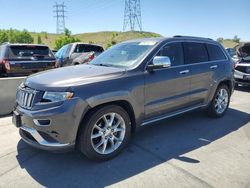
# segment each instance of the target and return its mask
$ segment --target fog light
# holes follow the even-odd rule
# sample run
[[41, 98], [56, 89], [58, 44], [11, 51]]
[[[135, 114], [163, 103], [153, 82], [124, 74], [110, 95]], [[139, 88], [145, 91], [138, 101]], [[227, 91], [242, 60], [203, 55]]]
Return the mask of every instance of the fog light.
[[33, 122], [38, 126], [49, 126], [51, 122], [51, 120], [47, 119], [34, 119]]

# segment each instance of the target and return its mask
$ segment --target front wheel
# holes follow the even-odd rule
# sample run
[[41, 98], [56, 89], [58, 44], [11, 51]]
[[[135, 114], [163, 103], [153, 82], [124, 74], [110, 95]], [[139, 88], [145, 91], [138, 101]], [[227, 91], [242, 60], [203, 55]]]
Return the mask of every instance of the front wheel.
[[230, 101], [230, 93], [229, 88], [225, 85], [223, 84], [218, 87], [216, 91], [213, 99], [207, 110], [209, 116], [217, 118], [224, 116], [228, 108]]
[[119, 154], [122, 150], [127, 144], [129, 140], [131, 132], [131, 124], [130, 119], [126, 111], [122, 108], [118, 106], [112, 105], [100, 108], [94, 111], [93, 114], [89, 114], [90, 116], [83, 124], [80, 130], [79, 139], [78, 138], [79, 143], [78, 143], [80, 151], [84, 154], [89, 158], [95, 160], [107, 160], [112, 158]]

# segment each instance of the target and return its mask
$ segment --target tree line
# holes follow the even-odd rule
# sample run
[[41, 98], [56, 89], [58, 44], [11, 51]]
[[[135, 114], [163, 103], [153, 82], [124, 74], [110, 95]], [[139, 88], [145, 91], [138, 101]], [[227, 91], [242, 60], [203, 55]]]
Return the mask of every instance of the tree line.
[[[35, 40], [30, 33], [26, 30], [25, 29], [21, 31], [19, 30], [12, 29], [6, 30], [1, 30], [0, 28], [0, 44], [7, 42], [14, 43], [25, 43], [29, 44], [32, 43], [43, 44], [43, 42], [40, 34], [37, 35], [37, 39]], [[59, 49], [64, 45], [70, 43], [76, 42], [80, 42], [80, 39], [76, 38], [71, 35], [71, 31], [67, 29], [65, 29], [64, 34], [56, 39], [55, 44], [55, 49]], [[43, 33], [46, 39], [47, 38], [47, 34], [48, 33], [44, 32]]]
[[220, 42], [221, 43], [226, 40], [229, 41], [234, 41], [232, 42], [240, 43], [240, 38], [236, 35], [231, 39], [225, 39], [222, 37], [217, 38], [217, 42]]
[[0, 30], [0, 44], [5, 42], [16, 43], [33, 43], [34, 41], [34, 39], [27, 30], [22, 30], [22, 31], [10, 29], [8, 30]]

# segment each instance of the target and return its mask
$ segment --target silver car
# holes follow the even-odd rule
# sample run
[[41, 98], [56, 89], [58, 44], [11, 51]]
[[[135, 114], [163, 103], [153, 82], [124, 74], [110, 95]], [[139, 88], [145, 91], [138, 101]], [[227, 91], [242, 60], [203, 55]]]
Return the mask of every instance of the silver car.
[[77, 43], [73, 43], [65, 45], [61, 48], [58, 51], [55, 55], [57, 60], [57, 65], [58, 67], [74, 65], [84, 64], [89, 62], [96, 57], [101, 54], [104, 50], [102, 46], [94, 44], [90, 44], [78, 42]]
[[237, 47], [237, 53], [239, 58], [240, 58], [238, 62], [236, 63], [235, 67], [235, 71], [234, 78], [235, 76], [235, 81], [237, 85], [250, 86], [250, 43], [245, 43]]

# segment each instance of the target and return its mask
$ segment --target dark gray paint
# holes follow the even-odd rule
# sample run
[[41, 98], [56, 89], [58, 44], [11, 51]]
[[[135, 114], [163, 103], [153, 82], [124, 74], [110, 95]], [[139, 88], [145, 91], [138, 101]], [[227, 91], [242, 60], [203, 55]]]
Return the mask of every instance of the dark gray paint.
[[[217, 42], [207, 39], [188, 37], [176, 37], [167, 39], [163, 38], [153, 39], [140, 39], [140, 41], [155, 40], [157, 44], [145, 57], [139, 64], [127, 70], [116, 68], [87, 65], [82, 65], [74, 67], [68, 67], [50, 71], [28, 77], [24, 84], [31, 88], [42, 91], [74, 91], [74, 99], [48, 106], [43, 104], [34, 105], [33, 110], [27, 111], [18, 106], [17, 109], [23, 115], [27, 125], [37, 128], [31, 121], [34, 118], [52, 118], [52, 125], [48, 128], [42, 127], [43, 131], [57, 131], [61, 137], [55, 138], [62, 143], [75, 143], [77, 133], [81, 120], [88, 109], [93, 108], [101, 104], [117, 101], [126, 101], [132, 107], [136, 122], [136, 127], [170, 116], [178, 114], [189, 110], [208, 105], [211, 101], [217, 87], [222, 81], [229, 81], [232, 90], [233, 86], [233, 72], [232, 63], [228, 55], [223, 48], [220, 46], [228, 58], [224, 61], [208, 62], [160, 69], [152, 72], [146, 70], [147, 65], [151, 63], [152, 59], [163, 46], [170, 42], [180, 42], [191, 41], [204, 43], [205, 42], [219, 45]], [[179, 73], [188, 69], [189, 73], [183, 74]], [[211, 69], [213, 65], [218, 65], [217, 69]]]

